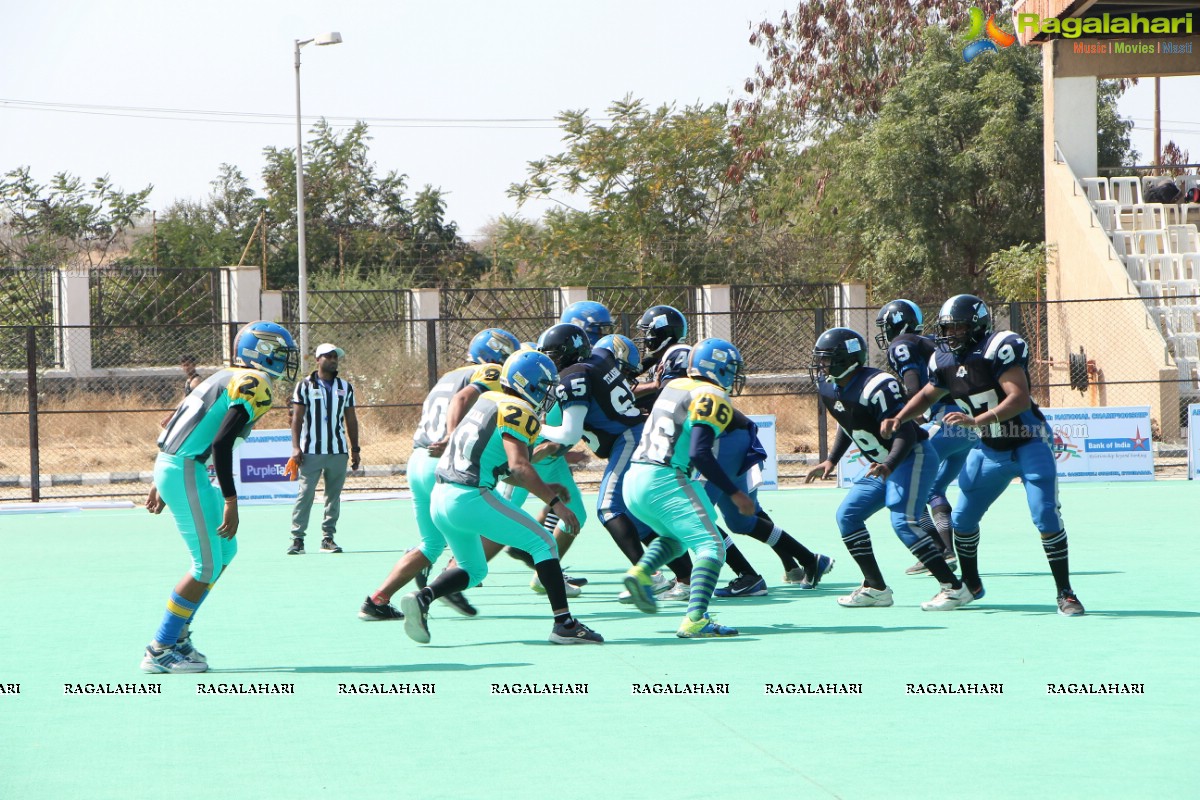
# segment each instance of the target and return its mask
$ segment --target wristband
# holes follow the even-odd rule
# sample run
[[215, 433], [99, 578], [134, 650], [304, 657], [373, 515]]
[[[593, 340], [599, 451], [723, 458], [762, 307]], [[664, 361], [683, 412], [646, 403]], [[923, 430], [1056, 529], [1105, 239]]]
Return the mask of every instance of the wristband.
[[351, 448], [351, 452], [353, 453], [357, 453], [361, 452], [361, 448], [356, 446]]

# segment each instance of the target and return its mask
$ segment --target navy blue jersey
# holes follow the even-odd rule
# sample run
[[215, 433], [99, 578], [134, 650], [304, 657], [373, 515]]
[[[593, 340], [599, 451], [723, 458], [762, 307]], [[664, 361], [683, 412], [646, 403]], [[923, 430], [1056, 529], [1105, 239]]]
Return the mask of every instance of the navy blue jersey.
[[[977, 417], [990, 410], [994, 410], [1006, 396], [998, 377], [1015, 366], [1024, 370], [1028, 381], [1028, 345], [1021, 337], [1010, 331], [1000, 331], [991, 334], [962, 358], [948, 350], [938, 349], [930, 359], [930, 382], [939, 388], [944, 389], [964, 413]], [[1046, 419], [1032, 399], [1030, 409], [1003, 423], [992, 423], [978, 430], [983, 442], [994, 449], [1008, 451], [1040, 436]]]
[[[862, 367], [856, 371], [847, 385], [840, 388], [834, 383], [825, 381], [819, 382], [819, 392], [829, 412], [866, 457], [874, 463], [886, 462], [893, 440], [880, 434], [880, 424], [884, 419], [896, 416], [905, 404], [904, 392], [895, 377], [876, 368]], [[918, 427], [920, 441], [929, 436]]]
[[571, 406], [587, 404], [583, 439], [597, 456], [607, 459], [615, 440], [631, 428], [638, 428], [634, 432], [635, 438], [639, 438], [645, 417], [635, 406], [632, 388], [611, 354], [606, 351], [599, 351], [584, 361], [568, 367], [561, 372], [556, 392], [559, 403], [564, 412]]
[[[919, 386], [923, 387], [930, 382], [930, 367], [931, 359], [938, 346], [934, 337], [911, 333], [902, 333], [890, 341], [887, 353], [887, 361], [890, 369], [900, 380], [901, 388], [905, 389], [904, 376], [906, 372], [916, 370]], [[947, 398], [934, 404], [929, 413], [931, 418], [938, 417], [940, 413], [957, 408], [951, 400]]]

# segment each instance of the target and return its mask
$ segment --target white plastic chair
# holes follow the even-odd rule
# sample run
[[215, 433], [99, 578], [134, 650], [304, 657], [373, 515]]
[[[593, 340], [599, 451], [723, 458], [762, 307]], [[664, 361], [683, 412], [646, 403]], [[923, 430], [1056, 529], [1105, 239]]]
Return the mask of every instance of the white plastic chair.
[[1110, 237], [1115, 251], [1123, 260], [1134, 253], [1133, 231], [1115, 230], [1110, 233]]
[[1168, 245], [1171, 253], [1182, 254], [1200, 253], [1200, 229], [1195, 225], [1172, 225], [1167, 227]]
[[1178, 281], [1180, 270], [1178, 256], [1170, 254], [1148, 256], [1149, 263], [1148, 267], [1149, 279], [1160, 281], [1165, 283]]
[[1200, 280], [1200, 253], [1187, 253], [1180, 256], [1180, 279], [1191, 281], [1196, 281]]
[[1095, 212], [1102, 229], [1108, 232], [1121, 229], [1122, 227], [1119, 204], [1114, 200], [1098, 200], [1094, 205]]
[[1093, 178], [1081, 178], [1080, 182], [1086, 192], [1089, 200], [1094, 207], [1099, 202], [1112, 200], [1109, 185], [1109, 179], [1101, 177]]
[[1132, 177], [1115, 177], [1110, 179], [1110, 188], [1114, 199], [1118, 201], [1124, 211], [1143, 202], [1141, 183], [1138, 178]]
[[1163, 203], [1144, 203], [1132, 206], [1132, 229], [1137, 230], [1152, 230], [1165, 229], [1165, 213]]
[[1133, 232], [1134, 253], [1144, 255], [1161, 255], [1166, 253], [1166, 230], [1142, 230]]

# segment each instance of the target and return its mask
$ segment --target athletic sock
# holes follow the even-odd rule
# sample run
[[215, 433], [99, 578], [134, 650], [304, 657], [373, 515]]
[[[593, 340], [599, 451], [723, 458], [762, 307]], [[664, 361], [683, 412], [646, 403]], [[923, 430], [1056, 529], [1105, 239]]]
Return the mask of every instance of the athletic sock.
[[545, 590], [552, 609], [555, 614], [567, 613], [568, 606], [563, 574], [559, 560], [554, 557], [535, 563], [535, 570]]
[[940, 583], [953, 585], [956, 590], [961, 585], [946, 563], [940, 547], [936, 543], [934, 539], [928, 536], [922, 536], [909, 547], [910, 551], [930, 572]]
[[963, 581], [973, 588], [981, 586], [981, 581], [978, 570], [978, 559], [977, 554], [980, 537], [979, 530], [968, 532], [954, 530], [954, 545], [957, 555]]
[[758, 574], [743, 553], [737, 547], [732, 540], [728, 533], [721, 531], [724, 535], [724, 542], [726, 549], [726, 558], [725, 563], [740, 577], [746, 575], [756, 575]]
[[460, 567], [452, 567], [445, 570], [430, 582], [425, 588], [420, 591], [420, 595], [430, 603], [436, 598], [443, 597], [452, 593], [465, 591], [470, 585], [470, 576], [468, 572]]
[[1066, 531], [1064, 530], [1049, 534], [1042, 534], [1042, 544], [1058, 590], [1061, 591], [1070, 589], [1070, 583], [1068, 563], [1068, 545]]
[[159, 628], [154, 637], [155, 643], [167, 647], [173, 646], [178, 640], [182, 629], [191, 619], [199, 603], [187, 600], [173, 591], [167, 603], [163, 618]]
[[693, 567], [691, 575], [689, 602], [686, 616], [693, 621], [699, 621], [706, 612], [722, 566], [722, 562], [716, 559], [706, 558], [697, 558]]
[[937, 527], [930, 513], [927, 509], [919, 519], [918, 523], [924, 533], [935, 542], [938, 541], [938, 532]]
[[873, 552], [870, 535], [867, 529], [864, 528], [842, 537], [850, 554], [855, 560], [863, 574], [866, 586], [876, 589], [884, 589], [886, 585]]
[[674, 540], [667, 537], [658, 537], [651, 542], [642, 557], [637, 563], [648, 574], [652, 574], [669, 561], [678, 558], [681, 545]]
[[816, 555], [801, 543], [773, 522], [769, 517], [765, 518], [761, 517], [749, 535], [754, 538], [767, 544], [777, 553], [784, 564], [785, 570], [790, 569], [789, 562], [797, 562], [806, 569], [811, 571], [816, 568]]

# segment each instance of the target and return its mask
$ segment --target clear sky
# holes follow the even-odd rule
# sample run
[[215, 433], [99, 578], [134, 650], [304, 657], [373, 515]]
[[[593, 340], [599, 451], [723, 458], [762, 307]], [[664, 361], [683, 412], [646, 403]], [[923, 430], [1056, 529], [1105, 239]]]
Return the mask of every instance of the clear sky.
[[[310, 0], [211, 0], [207, 3], [42, 1], [4, 4], [0, 18], [0, 172], [28, 164], [40, 181], [63, 169], [88, 179], [107, 173], [125, 190], [155, 184], [150, 205], [161, 210], [177, 198], [204, 199], [222, 161], [240, 167], [258, 191], [263, 148], [295, 146], [293, 41], [336, 29], [346, 40], [340, 46], [303, 48], [302, 90], [306, 126], [321, 114], [338, 123], [366, 118], [373, 132], [372, 156], [381, 169], [408, 173], [412, 192], [427, 183], [447, 191], [448, 215], [470, 237], [497, 215], [517, 210], [504, 189], [525, 176], [526, 163], [560, 149], [553, 115], [564, 109], [586, 109], [601, 118], [608, 103], [629, 93], [652, 104], [714, 102], [738, 98], [760, 54], [748, 41], [750, 25], [796, 5], [778, 0], [430, 0], [314, 2]], [[1189, 78], [1164, 80], [1164, 141], [1173, 137], [1200, 162], [1200, 84]], [[1123, 101], [1123, 112], [1137, 119], [1136, 145], [1149, 160], [1153, 81], [1145, 81]], [[529, 205], [521, 213], [539, 217], [545, 206]]]

